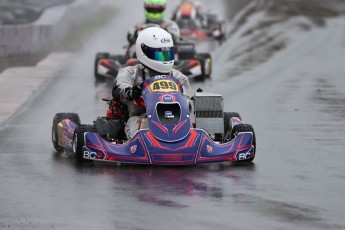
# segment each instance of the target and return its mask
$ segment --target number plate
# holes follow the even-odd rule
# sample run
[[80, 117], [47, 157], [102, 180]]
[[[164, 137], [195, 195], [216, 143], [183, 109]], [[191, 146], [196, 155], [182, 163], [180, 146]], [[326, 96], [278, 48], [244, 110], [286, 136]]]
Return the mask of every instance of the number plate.
[[174, 81], [168, 80], [158, 80], [151, 83], [150, 88], [152, 91], [153, 92], [177, 92], [178, 90], [178, 86]]

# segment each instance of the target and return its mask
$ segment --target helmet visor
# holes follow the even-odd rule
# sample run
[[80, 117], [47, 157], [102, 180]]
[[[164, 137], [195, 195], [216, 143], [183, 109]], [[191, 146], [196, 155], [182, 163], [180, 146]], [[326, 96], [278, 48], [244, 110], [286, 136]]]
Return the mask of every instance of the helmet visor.
[[155, 48], [149, 47], [144, 44], [142, 44], [141, 47], [143, 52], [148, 58], [153, 60], [165, 62], [166, 61], [170, 61], [174, 60], [174, 47]]
[[165, 10], [165, 6], [163, 5], [149, 4], [145, 4], [145, 10], [152, 13], [161, 13]]
[[148, 21], [152, 23], [158, 23], [158, 24], [162, 23], [162, 22], [164, 18], [164, 13], [159, 13], [145, 12], [145, 16]]

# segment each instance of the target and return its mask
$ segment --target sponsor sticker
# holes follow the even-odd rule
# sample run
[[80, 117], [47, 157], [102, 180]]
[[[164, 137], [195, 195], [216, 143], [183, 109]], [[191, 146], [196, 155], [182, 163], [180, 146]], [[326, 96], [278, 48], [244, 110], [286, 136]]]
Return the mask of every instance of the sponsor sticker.
[[242, 153], [238, 154], [238, 160], [245, 160], [250, 158], [251, 157], [251, 153], [249, 152], [245, 153]]
[[97, 153], [96, 152], [88, 151], [84, 151], [84, 158], [92, 159], [96, 159], [97, 157]]
[[172, 41], [168, 38], [164, 38], [160, 40], [162, 41], [160, 42], [165, 43], [169, 43]]
[[136, 152], [137, 148], [137, 145], [134, 145], [130, 147], [130, 152], [132, 153]]
[[173, 97], [169, 95], [165, 95], [164, 97], [163, 95], [163, 101], [165, 102], [169, 102], [173, 101]]

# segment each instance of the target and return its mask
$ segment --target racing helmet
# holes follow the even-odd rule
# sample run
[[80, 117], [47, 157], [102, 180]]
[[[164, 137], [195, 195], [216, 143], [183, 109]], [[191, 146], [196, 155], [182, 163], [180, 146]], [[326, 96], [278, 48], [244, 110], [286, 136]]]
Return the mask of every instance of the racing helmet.
[[137, 58], [142, 64], [148, 68], [153, 70], [159, 73], [169, 73], [174, 65], [174, 49], [173, 40], [171, 34], [165, 30], [161, 28], [157, 27], [149, 27], [139, 32], [138, 37], [136, 41], [136, 52]]
[[153, 23], [160, 23], [163, 21], [164, 17], [164, 11], [166, 7], [167, 1], [165, 0], [144, 0], [145, 16], [147, 21]]

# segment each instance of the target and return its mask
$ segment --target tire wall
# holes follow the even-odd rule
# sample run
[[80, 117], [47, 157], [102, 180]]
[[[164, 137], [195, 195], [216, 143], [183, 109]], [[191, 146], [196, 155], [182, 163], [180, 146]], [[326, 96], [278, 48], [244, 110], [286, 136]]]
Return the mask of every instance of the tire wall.
[[72, 26], [80, 24], [85, 20], [96, 14], [102, 7], [94, 0], [76, 0], [74, 3], [67, 5], [53, 7], [46, 10], [36, 22], [28, 24], [12, 25], [0, 25], [0, 57], [12, 55], [31, 54], [47, 54], [54, 50], [54, 49], [65, 36]]

